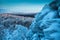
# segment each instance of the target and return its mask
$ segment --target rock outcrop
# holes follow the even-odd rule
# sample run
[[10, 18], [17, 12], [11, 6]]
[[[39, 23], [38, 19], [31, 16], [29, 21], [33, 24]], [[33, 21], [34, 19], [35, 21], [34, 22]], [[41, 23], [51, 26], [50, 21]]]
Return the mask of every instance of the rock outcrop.
[[47, 5], [45, 5], [41, 12], [36, 15], [35, 18], [32, 23], [30, 27], [30, 29], [27, 34], [27, 39], [30, 40], [60, 40], [59, 36], [60, 38], [60, 14], [59, 16], [60, 12], [59, 14], [60, 10], [59, 12], [60, 5], [60, 1], [58, 0], [56, 0]]
[[[13, 26], [13, 25], [15, 22], [14, 21], [16, 19], [10, 20], [10, 19], [9, 20], [10, 20], [10, 22], [5, 20], [5, 21], [2, 21], [3, 19], [0, 20], [0, 40], [60, 40], [60, 1], [59, 0], [56, 0], [50, 3], [50, 4], [44, 6], [44, 8], [41, 10], [41, 12], [36, 15], [31, 25], [30, 25], [29, 29], [28, 28], [21, 25], [15, 24], [15, 26]], [[11, 23], [12, 21], [13, 23]], [[11, 26], [10, 24], [12, 24]], [[2, 18], [4, 18], [2, 17]], [[6, 18], [5, 19], [6, 19]], [[6, 22], [5, 21], [6, 21]], [[5, 24], [6, 23], [6, 24]], [[9, 23], [10, 23], [10, 24]], [[7, 24], [8, 24], [8, 25]], [[9, 26], [10, 25], [10, 26]]]

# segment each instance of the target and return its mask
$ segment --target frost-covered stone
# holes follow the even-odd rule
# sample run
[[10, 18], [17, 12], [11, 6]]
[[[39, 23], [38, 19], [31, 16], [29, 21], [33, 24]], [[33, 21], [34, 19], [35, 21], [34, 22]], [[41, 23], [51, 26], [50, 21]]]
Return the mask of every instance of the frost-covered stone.
[[[34, 38], [34, 36], [33, 36], [33, 39], [30, 40], [35, 40], [35, 39], [38, 40], [39, 39], [39, 40], [60, 40], [59, 36], [60, 37], [60, 34], [59, 33], [60, 33], [59, 29], [60, 30], [60, 17], [59, 17], [59, 13], [60, 11], [58, 12], [59, 9], [58, 9], [59, 6], [57, 5], [59, 3], [55, 1], [53, 1], [52, 3], [44, 7], [43, 10], [35, 16], [35, 19], [33, 21], [30, 27], [30, 30], [33, 31], [31, 33], [34, 33], [32, 35], [36, 34], [36, 35], [38, 35], [38, 33], [40, 33], [39, 35], [40, 35], [41, 39], [39, 39], [39, 37], [37, 36], [37, 37], [35, 36], [36, 38]], [[41, 35], [41, 34], [43, 34]], [[55, 36], [54, 35], [55, 34]], [[55, 6], [55, 7], [54, 7]], [[30, 32], [29, 32], [30, 33]], [[57, 35], [57, 36], [56, 35]], [[42, 36], [42, 37], [41, 36]], [[56, 36], [56, 37], [55, 36]]]
[[[41, 12], [36, 15], [30, 27], [29, 30], [25, 27], [21, 25], [15, 24], [16, 21], [16, 19], [12, 19], [12, 20], [11, 19], [8, 19], [4, 17], [4, 19], [0, 20], [0, 40], [60, 40], [60, 7], [59, 6], [60, 5], [60, 2], [56, 0], [49, 4], [45, 6], [44, 7]], [[24, 20], [22, 24], [23, 24], [27, 22], [27, 20]], [[17, 19], [18, 22], [22, 22], [21, 21]], [[3, 18], [3, 17], [2, 17]], [[5, 20], [4, 19], [5, 19]], [[3, 20], [4, 20], [4, 21]], [[11, 21], [10, 21], [11, 20]], [[15, 21], [14, 20], [15, 20]], [[1, 22], [2, 21], [2, 22]]]
[[25, 40], [26, 38], [26, 32], [29, 30], [23, 26], [19, 25], [16, 25], [15, 28], [11, 29], [10, 28], [1, 30], [0, 33], [1, 34], [0, 37], [3, 37], [1, 38], [0, 39], [1, 40], [1, 39], [4, 40]]

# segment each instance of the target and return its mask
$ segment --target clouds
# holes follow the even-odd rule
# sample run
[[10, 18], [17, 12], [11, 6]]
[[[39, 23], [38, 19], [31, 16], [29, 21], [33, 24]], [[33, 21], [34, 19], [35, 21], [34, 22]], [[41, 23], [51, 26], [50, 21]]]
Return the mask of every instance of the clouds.
[[[9, 12], [7, 13], [12, 12], [20, 12], [29, 13], [33, 13], [40, 12], [42, 8], [44, 5], [49, 3], [50, 2], [52, 1], [50, 0], [51, 1], [47, 0], [0, 0], [0, 8], [2, 8], [6, 11], [4, 12]], [[23, 7], [22, 5], [23, 3]], [[26, 6], [26, 4], [27, 4], [27, 5]], [[2, 7], [2, 5], [3, 5], [3, 6]], [[15, 5], [15, 6], [14, 7], [14, 5]], [[2, 10], [2, 12], [3, 12], [3, 11]]]
[[[25, 4], [21, 5], [19, 5], [7, 6], [4, 7], [4, 6], [1, 8], [5, 9], [5, 12], [10, 13], [21, 13], [19, 12], [26, 13], [35, 13], [40, 12], [43, 7], [43, 5], [35, 5], [29, 4], [31, 5], [27, 4], [23, 5]], [[3, 10], [2, 11], [3, 13]]]

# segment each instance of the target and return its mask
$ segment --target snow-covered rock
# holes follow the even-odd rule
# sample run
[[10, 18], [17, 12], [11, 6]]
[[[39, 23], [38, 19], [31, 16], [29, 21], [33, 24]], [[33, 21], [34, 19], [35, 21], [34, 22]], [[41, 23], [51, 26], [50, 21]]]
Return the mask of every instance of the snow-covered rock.
[[[52, 2], [52, 3], [50, 3], [49, 5], [44, 6], [44, 8], [42, 9], [42, 11], [35, 16], [35, 19], [33, 20], [32, 24], [31, 23], [30, 29], [28, 34], [31, 34], [26, 37], [30, 37], [30, 40], [35, 40], [36, 39], [36, 40], [60, 40], [59, 36], [60, 37], [60, 34], [59, 33], [60, 33], [60, 17], [59, 17], [60, 16], [59, 13], [60, 11], [58, 12], [59, 9], [58, 8], [60, 7], [57, 5], [58, 4], [58, 1], [57, 0]], [[31, 39], [32, 37], [33, 39]], [[38, 34], [40, 34], [38, 35]], [[57, 1], [57, 2], [56, 1]], [[60, 4], [60, 3], [59, 4]], [[54, 6], [55, 6], [55, 7]], [[34, 35], [35, 34], [35, 35]], [[35, 36], [35, 37], [34, 37]], [[39, 36], [40, 36], [40, 37]]]
[[5, 28], [0, 31], [0, 37], [3, 37], [1, 38], [0, 39], [1, 40], [25, 40], [26, 38], [26, 32], [29, 30], [25, 27], [20, 25], [16, 25], [15, 27], [6, 29], [7, 28]]
[[[42, 11], [36, 15], [31, 25], [30, 25], [30, 28], [28, 29], [26, 27], [19, 24], [14, 24], [16, 21], [13, 20], [18, 20], [18, 22], [22, 22], [17, 19], [12, 19], [12, 20], [11, 19], [6, 19], [5, 17], [4, 19], [0, 20], [0, 40], [60, 40], [60, 6], [59, 5], [60, 5], [60, 2], [56, 0], [49, 4], [44, 6], [44, 8], [42, 9]], [[26, 23], [26, 20], [23, 21], [23, 23]], [[1, 17], [0, 18], [1, 18]], [[2, 17], [3, 18], [3, 17]], [[5, 20], [4, 19], [5, 19]], [[4, 21], [3, 20], [4, 20]], [[10, 20], [11, 20], [11, 21]], [[12, 23], [13, 22], [13, 23]]]

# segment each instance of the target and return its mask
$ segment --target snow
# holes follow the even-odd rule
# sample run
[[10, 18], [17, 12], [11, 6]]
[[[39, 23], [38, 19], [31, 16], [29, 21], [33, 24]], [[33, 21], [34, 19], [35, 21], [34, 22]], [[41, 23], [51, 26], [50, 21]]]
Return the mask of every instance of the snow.
[[[43, 10], [39, 13], [35, 17], [31, 25], [30, 26], [29, 30], [27, 27], [20, 25], [17, 24], [15, 26], [13, 26], [12, 25], [9, 27], [10, 24], [9, 25], [7, 25], [8, 24], [8, 21], [5, 26], [6, 26], [6, 28], [4, 26], [3, 27], [0, 27], [0, 30], [2, 30], [0, 31], [0, 36], [1, 37], [0, 40], [60, 40], [60, 15], [59, 16], [60, 12], [59, 9], [58, 10], [52, 10], [48, 4], [47, 6], [44, 6]], [[3, 22], [5, 22], [4, 20]], [[2, 28], [4, 28], [3, 30]], [[2, 26], [2, 25], [0, 24]], [[12, 22], [12, 21], [11, 21]], [[7, 25], [7, 26], [6, 25]]]
[[[0, 35], [2, 37], [2, 40], [24, 40], [26, 38], [26, 35], [25, 34], [26, 34], [26, 32], [29, 30], [26, 28], [20, 25], [16, 25], [14, 29], [8, 28], [8, 29], [3, 29], [3, 30], [1, 30], [2, 32], [0, 32], [0, 33], [3, 33]], [[1, 40], [1, 37], [0, 40]], [[3, 35], [2, 34], [3, 34]], [[2, 36], [3, 36], [3, 37]]]

